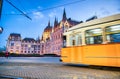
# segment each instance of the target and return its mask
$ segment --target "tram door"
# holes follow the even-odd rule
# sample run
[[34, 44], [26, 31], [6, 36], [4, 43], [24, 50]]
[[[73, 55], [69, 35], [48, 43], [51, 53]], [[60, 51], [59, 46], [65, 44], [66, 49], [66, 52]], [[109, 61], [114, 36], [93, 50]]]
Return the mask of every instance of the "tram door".
[[82, 44], [82, 40], [80, 32], [79, 34], [76, 34], [72, 36], [71, 41], [70, 55], [71, 57], [70, 56], [71, 60], [72, 63], [76, 63], [81, 62], [81, 60], [82, 54], [80, 53], [82, 53], [81, 50], [82, 49], [80, 45]]
[[71, 35], [70, 40], [70, 47], [71, 45], [70, 50], [70, 61], [71, 63], [75, 63], [76, 62], [76, 58], [75, 54], [76, 54], [75, 48], [76, 44], [76, 36], [75, 35]]

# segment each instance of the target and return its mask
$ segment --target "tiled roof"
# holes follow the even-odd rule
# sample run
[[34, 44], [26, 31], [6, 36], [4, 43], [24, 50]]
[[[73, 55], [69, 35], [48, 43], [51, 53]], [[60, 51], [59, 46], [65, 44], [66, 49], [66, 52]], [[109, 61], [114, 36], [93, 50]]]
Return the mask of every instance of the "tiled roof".
[[21, 37], [21, 35], [17, 33], [11, 33], [10, 36], [19, 37]]
[[52, 26], [48, 26], [44, 29], [47, 30], [52, 29]]
[[89, 21], [96, 19], [97, 19], [97, 16], [94, 16], [86, 20], [86, 22]]
[[80, 23], [82, 23], [82, 21], [77, 21], [73, 20], [70, 18], [66, 20], [72, 25], [76, 25]]
[[33, 38], [24, 38], [23, 41], [35, 41], [35, 39]]

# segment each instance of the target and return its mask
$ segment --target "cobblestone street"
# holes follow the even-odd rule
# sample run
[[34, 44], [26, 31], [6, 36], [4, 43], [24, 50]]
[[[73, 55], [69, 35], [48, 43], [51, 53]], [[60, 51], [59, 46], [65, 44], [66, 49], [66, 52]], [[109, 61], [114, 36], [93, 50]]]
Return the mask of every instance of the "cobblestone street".
[[14, 63], [16, 62], [10, 63], [11, 62], [7, 62], [5, 63], [1, 63], [0, 66], [0, 75], [3, 76], [9, 76], [20, 77], [24, 79], [120, 79], [120, 72], [118, 71], [105, 70], [95, 69], [90, 68], [86, 67], [74, 66], [59, 64], [51, 63], [47, 64], [49, 63]]

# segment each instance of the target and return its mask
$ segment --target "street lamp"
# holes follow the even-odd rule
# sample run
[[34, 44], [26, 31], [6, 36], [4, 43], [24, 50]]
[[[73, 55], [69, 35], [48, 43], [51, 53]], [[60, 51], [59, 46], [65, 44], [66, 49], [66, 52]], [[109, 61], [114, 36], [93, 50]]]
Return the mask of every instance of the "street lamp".
[[1, 26], [0, 29], [0, 35], [3, 31], [3, 28]]

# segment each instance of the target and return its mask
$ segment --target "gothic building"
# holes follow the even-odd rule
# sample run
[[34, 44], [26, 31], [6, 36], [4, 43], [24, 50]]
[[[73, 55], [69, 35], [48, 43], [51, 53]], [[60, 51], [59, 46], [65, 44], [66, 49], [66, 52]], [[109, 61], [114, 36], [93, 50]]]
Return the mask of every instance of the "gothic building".
[[44, 42], [48, 39], [50, 38], [50, 34], [52, 31], [52, 26], [50, 26], [50, 22], [49, 20], [48, 24], [44, 30], [42, 37], [42, 41], [44, 41]]
[[61, 49], [63, 46], [63, 34], [66, 30], [67, 32], [67, 29], [75, 25], [80, 23], [81, 22], [75, 21], [69, 18], [68, 20], [66, 15], [65, 8], [64, 10], [62, 19], [59, 23], [56, 17], [55, 18], [54, 25], [52, 29], [52, 31], [49, 31], [50, 39], [49, 38], [46, 42], [45, 40], [44, 47], [45, 47], [44, 51], [45, 49], [44, 54], [50, 54], [53, 53], [51, 54], [61, 55], [60, 51], [61, 53]]
[[42, 55], [47, 54], [55, 54], [60, 56], [61, 55], [60, 51], [61, 53], [61, 49], [63, 46], [63, 33], [67, 31], [68, 29], [69, 28], [70, 28], [82, 22], [83, 21], [79, 22], [71, 19], [72, 18], [67, 18], [65, 8], [63, 12], [62, 20], [58, 22], [58, 19], [55, 17], [53, 28], [50, 24], [50, 20], [48, 23], [48, 24], [44, 30], [42, 36], [41, 40], [36, 40], [32, 38], [26, 38], [22, 39], [20, 34], [16, 34], [14, 33], [10, 34], [9, 39], [8, 37], [7, 48], [8, 52], [14, 53], [25, 54], [29, 54], [33, 53]]

